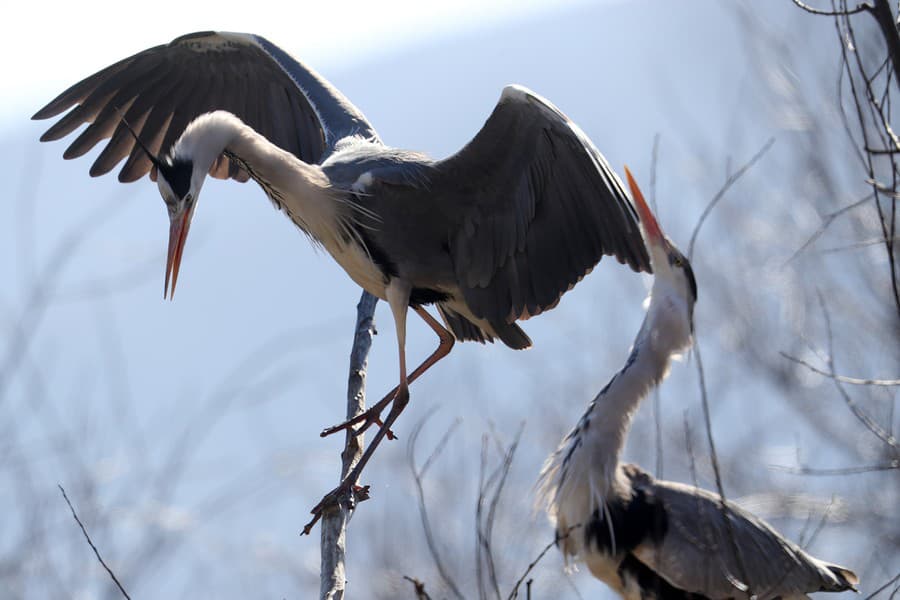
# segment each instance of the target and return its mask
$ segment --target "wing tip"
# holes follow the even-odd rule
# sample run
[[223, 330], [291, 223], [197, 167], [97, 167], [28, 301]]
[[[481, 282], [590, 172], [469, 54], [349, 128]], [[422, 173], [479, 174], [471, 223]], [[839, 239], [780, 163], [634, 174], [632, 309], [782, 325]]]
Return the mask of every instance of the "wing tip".
[[841, 585], [841, 590], [850, 589], [858, 593], [859, 591], [857, 587], [860, 583], [860, 579], [854, 571], [838, 565], [830, 564], [826, 564], [827, 569], [836, 577]]

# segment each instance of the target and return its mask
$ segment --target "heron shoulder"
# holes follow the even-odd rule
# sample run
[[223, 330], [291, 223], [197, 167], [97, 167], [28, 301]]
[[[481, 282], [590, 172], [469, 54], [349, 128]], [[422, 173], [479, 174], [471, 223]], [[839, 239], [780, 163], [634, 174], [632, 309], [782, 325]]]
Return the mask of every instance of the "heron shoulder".
[[427, 155], [417, 152], [385, 146], [378, 140], [356, 136], [350, 136], [338, 142], [333, 153], [321, 164], [322, 168], [334, 186], [349, 191], [366, 194], [375, 184], [385, 184], [421, 188], [426, 187], [429, 179], [429, 170], [433, 162]]

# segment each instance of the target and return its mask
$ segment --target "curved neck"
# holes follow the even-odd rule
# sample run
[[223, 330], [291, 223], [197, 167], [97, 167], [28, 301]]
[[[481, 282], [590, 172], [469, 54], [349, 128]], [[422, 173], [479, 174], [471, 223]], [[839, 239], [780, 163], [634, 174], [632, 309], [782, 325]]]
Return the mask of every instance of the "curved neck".
[[224, 111], [217, 111], [200, 116], [189, 125], [174, 146], [172, 154], [175, 159], [189, 160], [194, 162], [192, 185], [197, 192], [215, 162], [223, 153], [242, 167], [263, 189], [278, 209], [285, 211], [292, 221], [315, 241], [329, 248], [346, 238], [346, 222], [349, 218], [345, 204], [338, 201], [328, 178], [318, 165], [310, 165], [272, 143], [232, 114]]
[[657, 279], [654, 284], [650, 305], [626, 363], [592, 401], [574, 429], [569, 433], [542, 469], [539, 496], [562, 528], [592, 514], [617, 488], [617, 469], [633, 415], [643, 399], [667, 374], [672, 354], [690, 345], [690, 327], [687, 308], [682, 306], [678, 294]]

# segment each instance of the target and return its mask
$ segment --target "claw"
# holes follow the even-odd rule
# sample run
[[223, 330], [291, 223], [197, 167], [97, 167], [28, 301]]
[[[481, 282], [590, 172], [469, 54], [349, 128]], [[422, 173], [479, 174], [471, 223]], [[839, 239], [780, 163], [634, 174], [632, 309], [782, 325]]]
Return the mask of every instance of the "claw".
[[349, 496], [352, 500], [353, 505], [370, 498], [370, 485], [361, 486], [354, 484], [350, 485], [348, 478], [336, 488], [326, 494], [320, 501], [311, 511], [313, 515], [312, 520], [305, 525], [300, 535], [309, 535], [312, 529], [322, 516], [327, 509], [332, 506], [338, 506], [344, 496]]

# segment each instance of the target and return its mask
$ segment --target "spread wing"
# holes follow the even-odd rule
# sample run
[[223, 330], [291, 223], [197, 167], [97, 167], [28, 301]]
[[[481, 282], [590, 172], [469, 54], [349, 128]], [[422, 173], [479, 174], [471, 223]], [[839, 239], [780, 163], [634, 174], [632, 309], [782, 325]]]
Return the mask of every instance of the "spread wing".
[[467, 303], [476, 316], [495, 322], [510, 322], [535, 315], [555, 306], [561, 296], [591, 270], [604, 255], [611, 255], [639, 271], [651, 271], [636, 213], [617, 176], [584, 133], [549, 102], [521, 86], [508, 86], [482, 129], [460, 152], [435, 164], [430, 186], [458, 207], [459, 222], [448, 240], [457, 278]]
[[[231, 112], [276, 145], [309, 163], [319, 163], [342, 137], [356, 133], [369, 137], [376, 135], [359, 110], [323, 78], [259, 35], [234, 33], [200, 32], [179, 37], [170, 43], [145, 50], [109, 66], [69, 88], [34, 115], [33, 119], [47, 119], [75, 106], [43, 134], [41, 141], [57, 140], [90, 123], [64, 152], [65, 159], [81, 156], [102, 140], [110, 139], [90, 169], [91, 176], [106, 174], [127, 156], [119, 175], [119, 181], [135, 181], [150, 172], [152, 164], [121, 122], [122, 114], [154, 154], [166, 154], [187, 126], [196, 116], [219, 109]], [[214, 165], [215, 175], [247, 178], [240, 168], [224, 157]]]
[[730, 503], [728, 514], [733, 538], [722, 515], [717, 496], [704, 490], [673, 482], [657, 481], [642, 472], [631, 481], [661, 502], [666, 517], [667, 531], [660, 542], [646, 541], [631, 551], [635, 557], [676, 588], [715, 599], [742, 597], [734, 585], [736, 581], [747, 583], [752, 593], [762, 599], [804, 594], [819, 591], [838, 591], [850, 589], [859, 581], [851, 571], [826, 563], [811, 556], [778, 533], [762, 520]]

